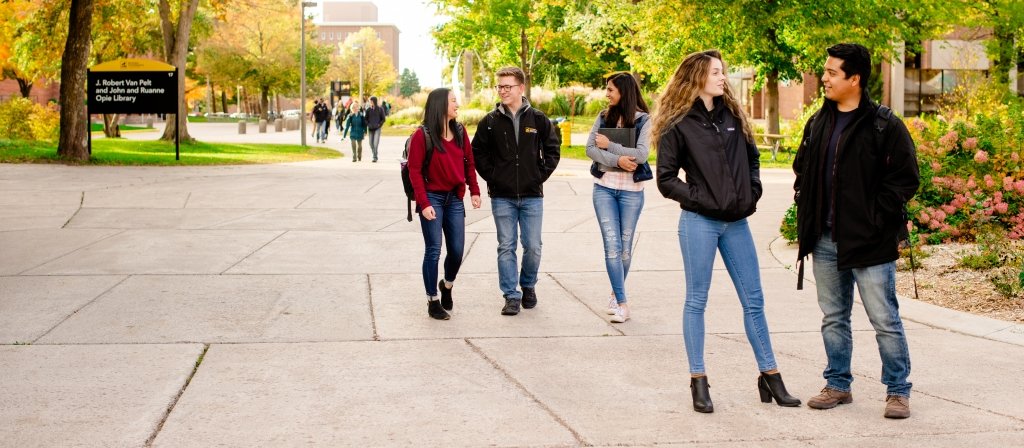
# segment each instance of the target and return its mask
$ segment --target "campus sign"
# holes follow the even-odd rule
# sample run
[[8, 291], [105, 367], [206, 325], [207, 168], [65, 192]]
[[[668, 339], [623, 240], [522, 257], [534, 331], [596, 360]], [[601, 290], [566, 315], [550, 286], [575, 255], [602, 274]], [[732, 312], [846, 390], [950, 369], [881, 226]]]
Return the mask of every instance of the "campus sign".
[[[89, 69], [87, 75], [87, 114], [178, 114], [178, 78], [180, 74], [177, 68], [162, 62], [150, 60], [129, 58], [98, 64]], [[176, 153], [176, 160], [181, 159], [177, 134], [175, 139]], [[91, 132], [89, 132], [89, 151], [91, 155]]]
[[122, 59], [92, 66], [88, 73], [88, 98], [89, 112], [93, 114], [142, 113], [160, 113], [173, 114], [177, 113], [178, 95], [178, 74], [175, 67], [161, 62], [141, 59]]

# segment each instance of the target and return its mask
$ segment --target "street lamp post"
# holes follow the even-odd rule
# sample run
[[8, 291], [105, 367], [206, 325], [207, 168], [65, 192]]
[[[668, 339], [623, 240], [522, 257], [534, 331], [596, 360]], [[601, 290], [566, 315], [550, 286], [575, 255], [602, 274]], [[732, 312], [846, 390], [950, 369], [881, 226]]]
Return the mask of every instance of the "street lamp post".
[[359, 50], [359, 100], [362, 108], [366, 106], [362, 104], [364, 96], [363, 87], [363, 44], [361, 43], [353, 44], [353, 48]]
[[300, 126], [301, 144], [304, 148], [307, 144], [306, 139], [306, 84], [305, 80], [306, 76], [306, 60], [305, 41], [306, 37], [305, 28], [305, 7], [314, 7], [318, 4], [314, 2], [305, 1], [301, 3], [301, 27], [300, 72]]

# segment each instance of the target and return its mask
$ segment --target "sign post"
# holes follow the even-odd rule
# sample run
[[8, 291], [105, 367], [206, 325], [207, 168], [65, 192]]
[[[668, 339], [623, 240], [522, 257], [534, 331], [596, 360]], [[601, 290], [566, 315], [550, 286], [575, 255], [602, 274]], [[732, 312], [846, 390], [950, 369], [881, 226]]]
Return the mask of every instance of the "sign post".
[[[178, 107], [178, 80], [181, 72], [175, 67], [161, 62], [142, 59], [122, 59], [95, 65], [88, 70], [87, 81], [88, 96], [86, 109], [87, 117], [91, 114], [141, 114], [145, 113], [160, 114], [174, 114], [177, 121]], [[179, 138], [180, 130], [175, 122], [175, 158], [180, 161], [180, 145]], [[91, 119], [87, 119], [89, 130], [89, 152], [91, 155]]]

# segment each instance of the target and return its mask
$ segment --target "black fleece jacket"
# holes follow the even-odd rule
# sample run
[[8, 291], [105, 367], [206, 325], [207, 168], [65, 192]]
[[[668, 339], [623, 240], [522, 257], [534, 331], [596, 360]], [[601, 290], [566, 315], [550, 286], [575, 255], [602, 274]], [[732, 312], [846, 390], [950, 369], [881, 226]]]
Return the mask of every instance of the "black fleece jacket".
[[794, 161], [799, 247], [798, 263], [811, 253], [823, 233], [823, 209], [829, 203], [824, 199], [824, 169], [830, 169], [834, 171], [833, 184], [834, 214], [831, 234], [838, 248], [838, 270], [872, 266], [897, 260], [899, 239], [906, 231], [905, 204], [913, 197], [920, 185], [915, 146], [906, 127], [899, 117], [892, 115], [877, 124], [878, 105], [864, 97], [861, 102], [852, 121], [840, 135], [833, 167], [825, 167], [826, 151], [837, 113], [837, 103], [826, 99], [822, 108], [810, 118], [804, 129], [802, 141]]
[[519, 117], [518, 135], [512, 119], [500, 109], [504, 107], [499, 103], [495, 109], [484, 117], [479, 124], [472, 142], [473, 153], [477, 171], [487, 183], [488, 195], [492, 197], [517, 198], [522, 197], [543, 197], [543, 183], [552, 175], [560, 160], [560, 134], [543, 112], [533, 108], [526, 102], [518, 113]]
[[[742, 219], [753, 214], [763, 190], [759, 177], [759, 154], [755, 145], [747, 140], [740, 122], [725, 105], [720, 97], [715, 97], [713, 110], [709, 112], [700, 97], [686, 114], [659, 137], [657, 153], [657, 185], [663, 196], [679, 202], [682, 209], [694, 212], [713, 219], [731, 222]], [[681, 168], [685, 173], [685, 182], [678, 176]]]

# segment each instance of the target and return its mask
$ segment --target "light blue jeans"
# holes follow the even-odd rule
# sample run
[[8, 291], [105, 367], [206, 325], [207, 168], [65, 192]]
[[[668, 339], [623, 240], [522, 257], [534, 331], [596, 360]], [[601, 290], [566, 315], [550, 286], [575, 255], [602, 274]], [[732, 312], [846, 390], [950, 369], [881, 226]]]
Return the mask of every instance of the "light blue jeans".
[[422, 265], [422, 273], [426, 295], [431, 296], [437, 296], [438, 274], [438, 267], [443, 239], [447, 250], [444, 262], [444, 279], [453, 282], [459, 272], [464, 256], [465, 226], [465, 209], [464, 202], [453, 192], [428, 192], [427, 197], [437, 216], [432, 220], [427, 220], [420, 214], [421, 229], [425, 245], [425, 250]]
[[715, 220], [696, 213], [683, 210], [680, 216], [678, 228], [679, 240], [684, 266], [686, 286], [686, 298], [683, 316], [683, 333], [691, 374], [705, 374], [704, 353], [705, 325], [704, 314], [708, 298], [716, 252], [720, 252], [738, 295], [743, 311], [743, 322], [747, 338], [752, 348], [759, 371], [763, 372], [777, 368], [763, 307], [764, 299], [761, 284], [757, 254], [748, 223], [746, 219], [730, 222]]
[[318, 132], [317, 138], [321, 140], [326, 140], [328, 135], [330, 120], [326, 120], [318, 123], [318, 128], [319, 134]]
[[379, 128], [375, 130], [368, 130], [369, 134], [369, 144], [371, 148], [372, 154], [372, 160], [377, 162], [378, 158], [378, 149], [382, 131], [382, 128]]
[[[523, 198], [491, 198], [492, 211], [496, 226], [498, 243], [497, 254], [499, 281], [499, 286], [505, 298], [522, 299], [522, 293], [517, 290], [517, 286], [532, 288], [536, 286], [541, 258], [542, 243], [541, 238], [543, 211], [543, 197], [525, 197]], [[519, 270], [516, 251], [520, 233], [523, 249], [523, 260]]]
[[853, 291], [855, 282], [870, 322], [875, 330], [879, 353], [882, 361], [881, 382], [887, 386], [887, 394], [909, 397], [912, 385], [907, 379], [910, 373], [910, 357], [895, 291], [895, 261], [863, 268], [837, 270], [837, 244], [832, 241], [830, 233], [826, 232], [818, 242], [813, 252], [813, 267], [819, 306], [823, 313], [821, 330], [828, 362], [823, 374], [829, 388], [849, 392], [852, 383], [851, 362], [853, 347], [851, 323], [851, 314], [853, 303]]
[[644, 191], [631, 191], [617, 190], [594, 183], [593, 202], [603, 240], [606, 269], [617, 303], [627, 303], [627, 297], [624, 284], [630, 268], [635, 231], [644, 202]]

